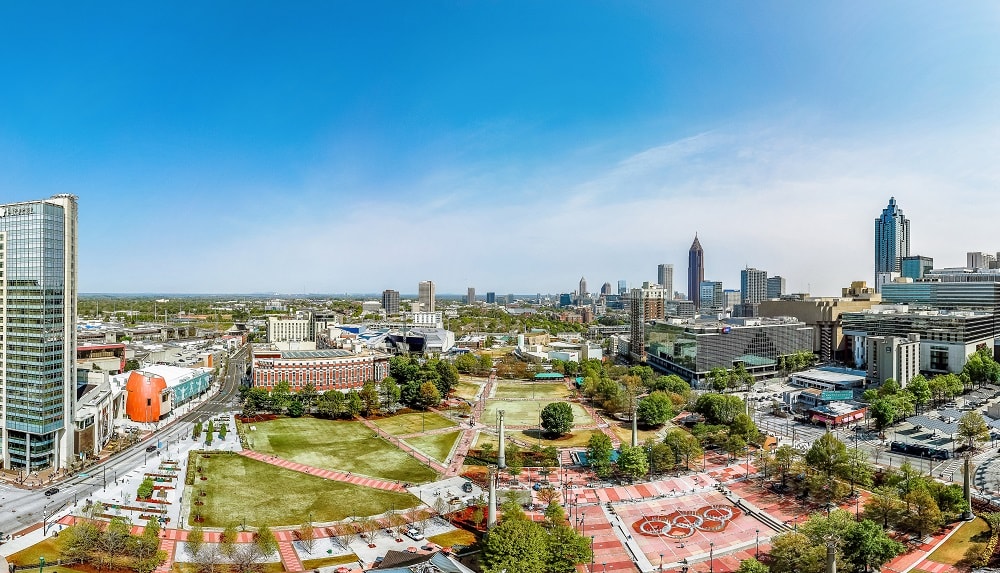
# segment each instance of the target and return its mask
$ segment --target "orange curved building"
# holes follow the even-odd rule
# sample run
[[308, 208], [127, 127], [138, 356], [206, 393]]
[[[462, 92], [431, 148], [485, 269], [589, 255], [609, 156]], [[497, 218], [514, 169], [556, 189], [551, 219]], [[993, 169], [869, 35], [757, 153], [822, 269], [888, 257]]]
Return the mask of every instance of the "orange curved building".
[[140, 371], [132, 371], [124, 387], [127, 393], [126, 412], [129, 418], [136, 422], [158, 422], [161, 416], [161, 395], [167, 387], [166, 381], [162, 376], [146, 374]]

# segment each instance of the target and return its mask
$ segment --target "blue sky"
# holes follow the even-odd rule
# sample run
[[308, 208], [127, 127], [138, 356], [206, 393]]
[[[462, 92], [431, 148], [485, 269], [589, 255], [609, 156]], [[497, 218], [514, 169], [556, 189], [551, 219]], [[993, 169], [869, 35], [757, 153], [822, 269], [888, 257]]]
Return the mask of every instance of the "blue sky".
[[628, 3], [624, 2], [359, 2], [49, 3], [0, 4], [0, 188], [5, 202], [69, 193], [80, 195], [80, 287], [83, 292], [373, 292], [388, 288], [415, 293], [418, 280], [434, 279], [440, 291], [556, 292], [572, 290], [582, 274], [594, 289], [604, 282], [654, 280], [657, 263], [675, 263], [675, 288], [683, 290], [687, 249], [696, 230], [706, 250], [706, 276], [738, 289], [739, 269], [748, 264], [787, 277], [790, 290], [832, 295], [851, 280], [872, 278], [872, 222], [892, 194], [912, 221], [913, 252], [933, 256], [940, 267], [961, 265], [967, 250], [1000, 251], [992, 220], [1000, 179], [1000, 43], [996, 36], [1000, 10], [995, 3], [865, 2]]

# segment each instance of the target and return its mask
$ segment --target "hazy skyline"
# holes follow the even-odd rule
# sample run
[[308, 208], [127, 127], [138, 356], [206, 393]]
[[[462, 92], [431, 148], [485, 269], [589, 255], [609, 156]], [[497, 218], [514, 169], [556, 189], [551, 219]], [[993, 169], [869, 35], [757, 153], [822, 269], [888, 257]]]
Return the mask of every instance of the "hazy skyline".
[[434, 279], [439, 293], [569, 292], [584, 275], [595, 292], [604, 283], [655, 281], [657, 264], [673, 263], [675, 290], [684, 288], [688, 248], [696, 231], [705, 249], [705, 277], [739, 289], [739, 270], [747, 265], [786, 277], [788, 291], [832, 295], [852, 280], [873, 280], [873, 221], [893, 195], [912, 224], [911, 253], [934, 257], [936, 266], [962, 266], [967, 250], [1000, 251], [992, 219], [1000, 176], [1000, 43], [995, 36], [1000, 10], [994, 3], [865, 2], [684, 5], [655, 3], [316, 3], [216, 2], [185, 6], [103, 2], [92, 5], [33, 3], [0, 6], [0, 185], [5, 203], [71, 192], [80, 197], [80, 292], [113, 292], [416, 292], [417, 281]]

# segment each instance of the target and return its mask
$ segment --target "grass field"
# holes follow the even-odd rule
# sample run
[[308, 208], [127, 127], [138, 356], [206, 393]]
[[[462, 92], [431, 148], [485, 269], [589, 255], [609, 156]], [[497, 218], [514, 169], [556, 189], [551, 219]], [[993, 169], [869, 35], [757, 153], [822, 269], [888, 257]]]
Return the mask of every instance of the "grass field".
[[359, 422], [323, 420], [312, 418], [283, 418], [255, 424], [256, 431], [249, 431], [248, 436], [255, 450], [318, 468], [346, 471], [369, 476], [415, 483], [427, 482], [436, 479], [436, 473], [396, 447], [382, 439], [373, 437], [374, 432]]
[[207, 459], [201, 458], [200, 462], [209, 480], [196, 482], [196, 488], [202, 488], [206, 493], [204, 505], [198, 508], [206, 520], [201, 524], [206, 527], [221, 527], [246, 520], [246, 524], [275, 526], [300, 524], [311, 518], [316, 522], [338, 521], [351, 516], [368, 516], [382, 513], [394, 507], [398, 509], [416, 506], [420, 501], [411, 495], [396, 493], [329, 480], [285, 469], [238, 455], [214, 455]]
[[413, 412], [380, 419], [374, 421], [378, 426], [390, 434], [396, 436], [416, 433], [457, 426], [454, 422], [438, 414], [431, 412], [422, 413], [418, 412]]
[[[541, 447], [552, 446], [559, 448], [586, 446], [591, 436], [599, 432], [599, 430], [591, 430], [577, 430], [556, 440], [541, 439]], [[519, 443], [533, 445], [539, 443], [537, 433], [533, 430], [525, 430], [523, 431], [515, 431], [505, 432], [509, 439], [512, 438], [516, 439]], [[488, 443], [492, 444], [495, 451], [498, 446], [498, 441], [495, 435], [480, 432], [472, 448], [481, 448], [483, 444]]]
[[443, 547], [450, 547], [456, 545], [473, 545], [476, 541], [476, 536], [471, 532], [461, 529], [457, 529], [447, 533], [429, 537], [429, 541]]
[[7, 557], [8, 561], [17, 565], [38, 565], [40, 557], [44, 557], [46, 562], [53, 563], [59, 559], [60, 555], [60, 550], [57, 538], [48, 538], [36, 544], [15, 553]]
[[[537, 426], [539, 422], [539, 413], [545, 406], [559, 400], [518, 401], [488, 400], [481, 419], [484, 424], [494, 424], [496, 420], [496, 411], [505, 410], [505, 425], [510, 426]], [[571, 403], [574, 419], [574, 425], [586, 425], [593, 424], [594, 420], [579, 404]]]
[[353, 554], [339, 556], [307, 560], [303, 560], [302, 564], [305, 570], [312, 570], [324, 567], [357, 563], [358, 557]]
[[571, 392], [564, 383], [525, 383], [501, 382], [494, 393], [493, 399], [501, 400], [514, 398], [515, 399], [546, 399], [550, 401], [556, 401], [570, 396]]
[[977, 543], [985, 543], [989, 540], [990, 532], [989, 525], [980, 517], [972, 521], [964, 524], [941, 546], [930, 555], [929, 559], [935, 562], [954, 565], [963, 559], [970, 545]]
[[[622, 442], [631, 444], [631, 422], [622, 422], [615, 420], [610, 420], [611, 428], [614, 433]], [[655, 429], [651, 430], [645, 430], [639, 427], [638, 434], [638, 439], [640, 444], [645, 442], [646, 439], [651, 438], [660, 442], [657, 435], [659, 431], [667, 432], [668, 428]]]
[[474, 400], [482, 385], [480, 384], [462, 381], [454, 389], [454, 395], [467, 400]]
[[403, 440], [432, 458], [439, 461], [444, 462], [447, 456], [450, 452], [455, 442], [461, 434], [461, 431], [457, 431], [440, 434], [435, 434], [410, 438]]

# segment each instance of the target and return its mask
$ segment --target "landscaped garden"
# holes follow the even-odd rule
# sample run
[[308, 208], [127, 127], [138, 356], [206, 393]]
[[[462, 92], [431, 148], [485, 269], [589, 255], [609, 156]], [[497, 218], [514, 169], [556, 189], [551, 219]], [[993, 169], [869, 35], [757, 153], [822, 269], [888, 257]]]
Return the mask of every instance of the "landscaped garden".
[[[223, 527], [237, 523], [251, 525], [293, 525], [312, 520], [317, 522], [338, 521], [353, 516], [368, 516], [382, 513], [393, 508], [397, 510], [416, 506], [420, 501], [411, 495], [364, 487], [322, 478], [282, 468], [235, 454], [198, 455], [192, 462], [200, 465], [207, 480], [196, 479], [193, 486], [192, 521], [197, 514], [203, 518], [200, 524], [206, 527]], [[200, 499], [204, 505], [195, 505]]]
[[432, 481], [438, 477], [434, 471], [385, 440], [376, 436], [373, 431], [360, 422], [318, 419], [314, 418], [281, 418], [254, 424], [255, 430], [248, 431], [247, 436], [254, 450], [314, 467], [353, 473], [403, 482], [416, 483]]

